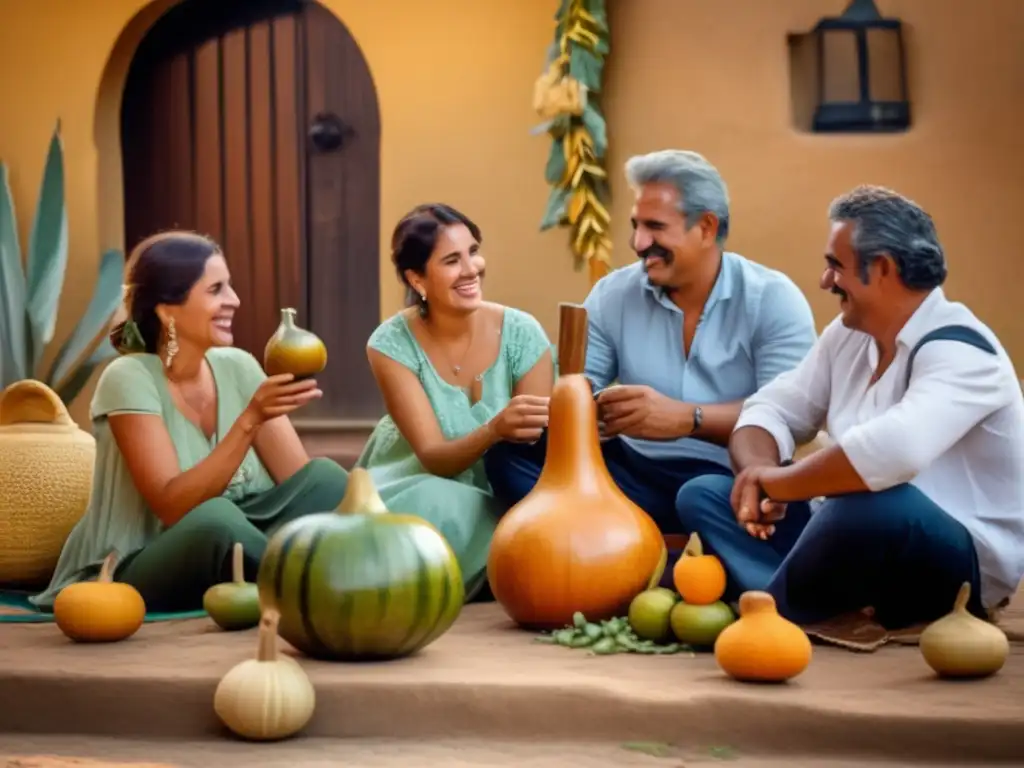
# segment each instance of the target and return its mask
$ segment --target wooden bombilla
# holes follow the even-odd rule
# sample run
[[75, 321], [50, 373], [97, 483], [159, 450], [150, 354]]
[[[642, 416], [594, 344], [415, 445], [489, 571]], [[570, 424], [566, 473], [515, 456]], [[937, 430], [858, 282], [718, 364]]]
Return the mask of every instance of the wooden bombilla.
[[587, 310], [580, 304], [561, 302], [559, 307], [558, 362], [558, 370], [559, 376], [571, 374], [580, 374], [584, 373], [588, 339], [588, 317]]

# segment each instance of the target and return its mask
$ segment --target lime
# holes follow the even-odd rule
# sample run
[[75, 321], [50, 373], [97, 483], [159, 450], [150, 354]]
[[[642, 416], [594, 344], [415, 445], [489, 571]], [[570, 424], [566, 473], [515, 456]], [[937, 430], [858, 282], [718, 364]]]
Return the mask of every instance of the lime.
[[679, 641], [695, 647], [713, 647], [721, 631], [737, 619], [727, 603], [719, 601], [706, 605], [694, 605], [681, 601], [672, 608], [669, 619], [672, 632]]
[[669, 640], [671, 636], [670, 615], [679, 598], [672, 590], [658, 587], [641, 592], [631, 602], [628, 613], [629, 624], [638, 637], [660, 643]]

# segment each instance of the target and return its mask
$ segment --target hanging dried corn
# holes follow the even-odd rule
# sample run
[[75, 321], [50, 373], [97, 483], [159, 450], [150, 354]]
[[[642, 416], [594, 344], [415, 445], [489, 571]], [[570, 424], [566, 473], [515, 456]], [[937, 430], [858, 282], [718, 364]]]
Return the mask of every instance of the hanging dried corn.
[[552, 187], [540, 228], [570, 227], [570, 245], [577, 271], [587, 265], [593, 283], [609, 271], [611, 258], [610, 219], [608, 208], [610, 197], [605, 160], [607, 149], [606, 124], [599, 105], [604, 60], [609, 51], [609, 33], [604, 0], [561, 0], [556, 19], [556, 40], [549, 51], [548, 66], [535, 85], [533, 107], [547, 121], [535, 131], [547, 133], [553, 141], [545, 172], [546, 180]]

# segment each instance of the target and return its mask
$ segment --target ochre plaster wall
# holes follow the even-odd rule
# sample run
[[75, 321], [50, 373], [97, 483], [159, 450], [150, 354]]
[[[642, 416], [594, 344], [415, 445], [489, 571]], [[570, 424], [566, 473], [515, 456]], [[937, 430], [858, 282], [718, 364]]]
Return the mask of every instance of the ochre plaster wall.
[[[1024, 260], [1019, 253], [1018, 219], [1024, 200], [1024, 3], [1019, 0], [875, 0], [883, 13], [905, 20], [909, 82], [915, 124], [909, 133], [889, 136], [826, 136], [801, 133], [791, 128], [787, 34], [809, 30], [821, 16], [841, 13], [848, 0], [715, 0], [611, 0], [613, 48], [605, 83], [612, 144], [610, 162], [614, 179], [621, 179], [621, 165], [631, 154], [668, 146], [697, 149], [718, 166], [729, 184], [732, 202], [731, 249], [788, 273], [808, 295], [821, 328], [837, 311], [835, 298], [817, 288], [828, 229], [827, 205], [834, 196], [864, 181], [890, 186], [919, 201], [935, 218], [950, 266], [946, 294], [967, 304], [996, 331], [1024, 376], [1024, 327], [1014, 297], [1024, 276]], [[627, 263], [630, 195], [620, 182], [613, 206], [616, 261]]]
[[[834, 301], [816, 290], [829, 199], [860, 181], [888, 184], [915, 197], [934, 213], [951, 259], [950, 294], [969, 303], [999, 333], [1021, 368], [1024, 364], [1024, 331], [1013, 310], [1013, 296], [1024, 272], [1015, 248], [1016, 216], [1024, 200], [1024, 156], [1021, 146], [1024, 4], [1016, 0], [983, 0], [966, 15], [959, 0], [882, 0], [883, 11], [903, 17], [909, 26], [910, 81], [917, 125], [906, 135], [886, 137], [820, 137], [801, 134], [790, 127], [787, 33], [805, 30], [822, 14], [840, 12], [846, 0], [716, 0], [609, 0], [613, 41], [606, 81], [616, 265], [628, 263], [629, 192], [621, 181], [621, 165], [630, 154], [668, 146], [698, 149], [721, 168], [733, 197], [733, 249], [788, 272], [808, 293], [821, 326], [834, 315]], [[554, 336], [558, 301], [581, 301], [589, 287], [585, 272], [573, 272], [564, 231], [537, 232], [547, 192], [542, 176], [549, 141], [527, 133], [538, 121], [530, 107], [532, 86], [551, 38], [555, 0], [485, 3], [474, 0], [380, 0], [325, 0], [361, 45], [377, 85], [383, 124], [381, 224], [382, 311], [386, 316], [400, 307], [402, 299], [384, 248], [395, 220], [410, 206], [428, 199], [445, 200], [467, 211], [485, 229], [489, 297], [534, 312]], [[121, 203], [116, 115], [121, 78], [132, 49], [161, 7], [142, 0], [0, 0], [0, 155], [9, 165], [25, 243], [48, 139], [55, 119], [61, 118], [66, 151], [71, 254], [56, 342], [63, 338], [88, 301], [99, 252], [121, 244]], [[90, 387], [71, 411], [84, 424]]]

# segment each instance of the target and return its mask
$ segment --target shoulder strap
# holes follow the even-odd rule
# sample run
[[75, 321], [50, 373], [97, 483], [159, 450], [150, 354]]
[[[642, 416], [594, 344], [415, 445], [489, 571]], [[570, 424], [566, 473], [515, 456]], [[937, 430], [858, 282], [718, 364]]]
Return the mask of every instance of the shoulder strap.
[[911, 351], [907, 365], [905, 386], [909, 388], [914, 360], [921, 347], [928, 342], [939, 340], [946, 341], [955, 341], [964, 343], [992, 354], [996, 354], [995, 348], [980, 332], [967, 326], [959, 325], [948, 325], [934, 329], [921, 338]]

